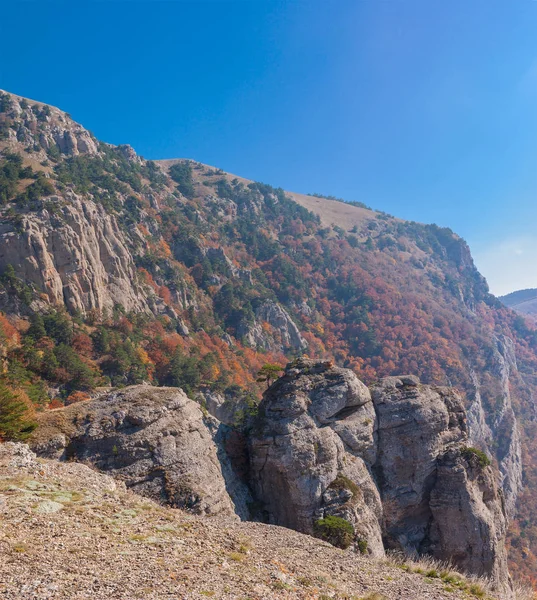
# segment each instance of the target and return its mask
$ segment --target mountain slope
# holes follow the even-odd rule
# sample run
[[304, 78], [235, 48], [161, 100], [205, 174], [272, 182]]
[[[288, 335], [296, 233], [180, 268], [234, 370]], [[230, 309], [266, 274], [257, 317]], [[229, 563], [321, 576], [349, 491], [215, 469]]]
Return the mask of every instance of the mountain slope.
[[537, 289], [528, 289], [524, 290], [516, 291], [504, 296], [499, 297], [499, 299], [503, 304], [522, 314], [534, 317], [537, 316]]
[[3, 152], [0, 181], [0, 305], [3, 309], [5, 384], [26, 394], [34, 402], [45, 404], [51, 394], [54, 406], [75, 401], [99, 385], [149, 382], [180, 386], [192, 394], [201, 388], [231, 403], [246, 401], [253, 411], [261, 390], [255, 379], [260, 366], [298, 354], [335, 360], [369, 383], [382, 376], [413, 372], [426, 383], [455, 386], [464, 394], [473, 444], [488, 452], [498, 462], [509, 515], [513, 515], [522, 483], [522, 443], [527, 487], [523, 519], [515, 526], [512, 551], [514, 569], [537, 574], [537, 494], [534, 397], [537, 393], [537, 334], [534, 328], [490, 295], [464, 241], [446, 228], [410, 222], [333, 200], [296, 194], [245, 180], [193, 161], [145, 161], [129, 147], [105, 145], [57, 109], [4, 93], [0, 94], [0, 148]]
[[4, 522], [0, 531], [0, 589], [6, 599], [15, 600], [32, 597], [66, 599], [154, 599], [173, 598], [270, 599], [355, 598], [365, 600], [387, 598], [435, 600], [485, 597], [485, 589], [482, 584], [445, 571], [441, 574], [432, 564], [405, 564], [395, 561], [376, 561], [344, 552], [324, 542], [283, 528], [256, 523], [241, 523], [228, 518], [201, 519], [175, 509], [168, 509], [128, 491], [109, 477], [94, 472], [85, 465], [39, 460], [22, 444], [0, 444], [0, 513]]

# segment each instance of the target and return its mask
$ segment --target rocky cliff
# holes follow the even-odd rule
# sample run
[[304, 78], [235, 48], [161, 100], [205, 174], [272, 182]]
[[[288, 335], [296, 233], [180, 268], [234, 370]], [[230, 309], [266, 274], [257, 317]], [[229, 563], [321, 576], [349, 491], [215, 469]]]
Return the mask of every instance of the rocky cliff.
[[330, 363], [300, 359], [288, 365], [284, 374], [266, 393], [260, 407], [260, 415], [250, 442], [252, 481], [256, 496], [264, 501], [270, 522], [312, 533], [316, 521], [330, 515], [343, 518], [353, 525], [355, 546], [376, 556], [382, 556], [386, 548], [401, 550], [410, 555], [429, 554], [439, 559], [452, 562], [467, 572], [490, 577], [500, 589], [508, 590], [505, 542], [507, 516], [502, 493], [497, 484], [497, 474], [475, 450], [469, 449], [466, 417], [461, 398], [453, 390], [422, 385], [416, 377], [386, 377], [369, 391], [351, 371], [333, 367]]
[[350, 371], [331, 367], [330, 363], [316, 362], [302, 359], [289, 366], [284, 375], [268, 390], [260, 407], [260, 416], [250, 441], [252, 483], [257, 497], [263, 500], [270, 522], [312, 534], [315, 521], [329, 515], [344, 517], [355, 526], [357, 544], [361, 540], [366, 541], [368, 549], [375, 557], [385, 554], [382, 540], [382, 510], [380, 496], [368, 468], [376, 460], [376, 419], [369, 389]]
[[465, 411], [460, 396], [449, 389], [421, 385], [415, 377], [389, 377], [373, 387], [372, 395], [377, 417], [377, 459], [372, 468], [376, 476], [384, 506], [385, 543], [391, 548], [402, 549], [407, 553], [430, 554], [434, 557], [452, 562], [465, 571], [487, 576], [504, 588], [507, 584], [507, 571], [505, 541], [507, 525], [507, 513], [502, 490], [498, 486], [498, 472], [487, 465], [487, 458], [468, 445], [468, 435]]
[[138, 282], [134, 261], [128, 249], [126, 240], [115, 219], [100, 206], [71, 192], [66, 192], [63, 197], [50, 196], [48, 206], [23, 216], [16, 224], [6, 221], [0, 224], [0, 270], [12, 265], [19, 277], [42, 292], [52, 305], [65, 305], [69, 311], [83, 313], [93, 309], [111, 311], [115, 305], [121, 305], [127, 310], [148, 311], [147, 293]]
[[451, 563], [468, 574], [487, 577], [508, 599], [510, 592], [505, 546], [507, 516], [502, 492], [497, 483], [498, 475], [484, 454], [468, 446], [466, 416], [460, 397], [450, 389], [421, 385], [416, 377], [386, 377], [370, 390], [349, 370], [335, 367], [329, 362], [300, 358], [289, 364], [282, 377], [266, 391], [257, 416], [247, 429], [247, 445], [240, 433], [204, 414], [197, 403], [187, 398], [179, 389], [135, 386], [40, 416], [40, 426], [31, 443], [37, 454], [50, 458], [88, 462], [125, 483], [128, 488], [160, 502], [198, 514], [215, 515], [237, 515], [243, 519], [257, 518], [305, 533], [318, 535], [318, 523], [335, 516], [353, 527], [349, 544], [358, 553], [382, 559], [387, 549], [398, 550], [409, 556], [428, 556]]
[[[52, 194], [48, 193], [42, 198], [31, 197], [31, 202], [24, 211], [20, 202], [16, 211], [3, 209], [0, 227], [0, 270], [12, 265], [18, 276], [51, 304], [65, 306], [72, 312], [86, 313], [92, 309], [111, 310], [114, 305], [122, 305], [128, 310], [148, 310], [147, 292], [138, 283], [132, 254], [133, 244], [118, 225], [117, 219], [91, 197], [75, 193], [73, 186], [57, 185]], [[89, 157], [99, 160], [102, 155], [102, 145], [85, 129], [60, 110], [13, 95], [0, 92], [4, 107], [1, 121], [4, 133], [0, 138], [0, 149], [21, 154], [29, 169], [44, 176], [50, 182], [56, 179], [53, 169], [54, 160]], [[21, 182], [18, 188], [24, 187], [28, 182]]]

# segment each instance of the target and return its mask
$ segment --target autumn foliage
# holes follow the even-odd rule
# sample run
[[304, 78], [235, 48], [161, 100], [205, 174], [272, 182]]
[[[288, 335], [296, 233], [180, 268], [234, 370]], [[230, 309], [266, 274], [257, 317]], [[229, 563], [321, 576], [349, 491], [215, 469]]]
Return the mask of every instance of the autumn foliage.
[[[267, 302], [284, 307], [308, 344], [308, 356], [333, 360], [337, 365], [353, 369], [367, 384], [384, 375], [413, 373], [427, 383], [455, 386], [469, 398], [474, 389], [473, 371], [481, 377], [483, 402], [491, 420], [495, 417], [497, 393], [492, 361], [500, 335], [515, 341], [518, 369], [511, 374], [511, 395], [522, 427], [526, 488], [518, 519], [511, 527], [512, 570], [530, 579], [537, 573], [537, 448], [532, 392], [537, 386], [537, 330], [489, 295], [486, 283], [475, 268], [466, 243], [446, 228], [401, 221], [383, 214], [364, 211], [349, 231], [321, 222], [319, 217], [291, 200], [283, 191], [261, 183], [246, 184], [196, 163], [177, 163], [174, 182], [146, 164], [133, 166], [111, 147], [101, 148], [107, 160], [75, 157], [55, 168], [59, 180], [100, 202], [118, 201], [107, 205], [135, 250], [138, 289], [142, 290], [154, 312], [128, 313], [120, 306], [89, 310], [85, 315], [70, 315], [58, 306], [27, 312], [23, 318], [0, 314], [0, 337], [4, 386], [25, 394], [31, 405], [55, 407], [83, 400], [99, 385], [122, 386], [141, 383], [179, 386], [192, 395], [203, 386], [232, 395], [239, 389], [259, 396], [278, 371], [267, 371], [267, 365], [282, 365], [297, 352], [285, 346], [281, 325], [260, 319], [260, 307]], [[264, 342], [258, 349], [250, 346], [245, 333], [255, 328]], [[110, 185], [109, 195], [95, 193], [95, 185]], [[81, 160], [85, 169], [74, 169]], [[123, 202], [115, 196], [120, 190]]]

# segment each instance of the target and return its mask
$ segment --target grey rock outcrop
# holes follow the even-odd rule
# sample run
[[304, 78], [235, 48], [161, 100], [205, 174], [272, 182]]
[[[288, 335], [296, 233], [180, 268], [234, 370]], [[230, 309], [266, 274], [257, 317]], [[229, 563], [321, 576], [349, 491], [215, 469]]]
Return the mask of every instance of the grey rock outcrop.
[[366, 541], [369, 552], [376, 556], [384, 555], [381, 530], [382, 510], [379, 494], [366, 464], [375, 460], [375, 445], [374, 441], [375, 415], [369, 390], [351, 371], [332, 367], [330, 363], [300, 359], [289, 365], [285, 373], [266, 393], [260, 407], [261, 417], [250, 441], [252, 483], [256, 496], [264, 502], [270, 522], [308, 533], [312, 533], [314, 521], [329, 515], [342, 516], [353, 523], [358, 539]]
[[369, 551], [378, 557], [387, 548], [400, 550], [412, 555], [426, 554], [454, 563], [466, 572], [489, 577], [506, 598], [511, 597], [506, 562], [505, 538], [507, 519], [503, 495], [496, 482], [498, 474], [483, 457], [467, 447], [468, 439], [466, 416], [461, 398], [451, 389], [422, 385], [415, 376], [389, 377], [382, 380], [369, 391], [350, 370], [336, 368], [327, 362], [298, 359], [287, 366], [284, 375], [268, 389], [260, 406], [260, 416], [250, 441], [251, 478], [256, 497], [264, 501], [269, 521], [305, 532], [311, 532], [315, 520], [328, 515], [342, 516], [354, 526], [357, 543], [365, 539]]
[[244, 282], [252, 284], [251, 269], [243, 269], [236, 266], [229, 258], [222, 247], [200, 247], [200, 253], [203, 256], [207, 256], [212, 263], [219, 264], [221, 269], [225, 275], [241, 280]]
[[497, 459], [501, 476], [501, 482], [508, 514], [511, 518], [515, 515], [517, 497], [522, 487], [522, 453], [519, 426], [512, 406], [511, 389], [513, 375], [517, 370], [517, 365], [513, 340], [504, 335], [493, 336], [487, 367], [479, 375], [474, 370], [470, 372], [472, 388], [468, 413], [469, 436], [473, 445], [489, 451]]
[[442, 560], [448, 560], [461, 571], [489, 578], [502, 593], [504, 598], [511, 598], [505, 543], [507, 524], [506, 513], [502, 493], [496, 484], [496, 474], [492, 468], [483, 466], [478, 456], [455, 449], [445, 452], [437, 461], [437, 477], [429, 499], [429, 506], [432, 516], [428, 538], [428, 553]]
[[73, 405], [58, 413], [50, 412], [42, 415], [38, 433], [31, 443], [32, 449], [41, 456], [60, 459], [73, 459], [91, 463], [100, 470], [122, 481], [132, 490], [162, 502], [201, 514], [237, 514], [244, 518], [249, 495], [245, 484], [235, 476], [231, 463], [223, 448], [226, 435], [217, 421], [203, 415], [199, 405], [177, 388], [158, 388], [142, 385], [107, 394], [97, 399]]
[[451, 562], [464, 571], [489, 578], [501, 589], [508, 590], [508, 583], [505, 541], [507, 518], [503, 495], [496, 483], [498, 473], [484, 463], [485, 459], [465, 446], [468, 442], [466, 416], [461, 397], [451, 389], [420, 385], [416, 378], [384, 378], [371, 390], [378, 418], [378, 453], [374, 468], [383, 501], [386, 543], [392, 548], [401, 549], [410, 554], [429, 554], [439, 559]]
[[420, 385], [418, 378], [404, 377], [389, 377], [382, 380], [371, 389], [377, 416], [377, 459], [373, 465], [385, 507], [385, 526], [390, 544], [405, 551], [420, 553], [427, 537], [431, 516], [429, 505], [430, 492], [437, 478], [437, 461], [449, 447], [466, 439], [466, 419], [461, 399], [451, 390]]
[[57, 209], [52, 213], [44, 207], [41, 211], [24, 214], [16, 231], [10, 222], [0, 222], [0, 269], [12, 264], [18, 276], [28, 283], [34, 284], [37, 290], [45, 293], [51, 304], [65, 304], [69, 310], [85, 313], [91, 309], [112, 309], [115, 304], [120, 304], [128, 310], [147, 311], [146, 295], [137, 281], [135, 265], [125, 239], [114, 218], [101, 206], [68, 191], [66, 198], [51, 197]]
[[209, 414], [225, 425], [232, 426], [236, 425], [244, 418], [247, 407], [243, 405], [239, 400], [227, 398], [223, 395], [209, 389], [204, 389], [199, 392], [200, 401], [206, 408]]
[[[290, 349], [296, 352], [304, 351], [309, 346], [301, 334], [297, 326], [287, 311], [279, 304], [268, 299], [255, 310], [255, 321], [241, 323], [237, 330], [237, 337], [243, 339], [252, 347], [268, 350], [275, 350], [284, 351]], [[263, 328], [263, 323], [268, 324], [272, 331], [268, 332]]]
[[17, 143], [41, 147], [45, 159], [47, 152], [54, 148], [65, 155], [72, 156], [80, 154], [96, 154], [98, 150], [98, 143], [91, 133], [74, 121], [64, 112], [54, 107], [37, 102], [27, 100], [10, 93], [11, 109], [17, 117], [17, 127], [9, 130], [8, 142]]

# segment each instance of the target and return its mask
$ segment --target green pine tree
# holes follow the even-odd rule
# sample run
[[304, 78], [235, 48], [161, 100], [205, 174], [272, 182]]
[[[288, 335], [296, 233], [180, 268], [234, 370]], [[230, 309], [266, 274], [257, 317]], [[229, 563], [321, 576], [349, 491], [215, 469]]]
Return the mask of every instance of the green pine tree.
[[267, 382], [267, 389], [269, 388], [273, 381], [277, 379], [279, 375], [284, 369], [280, 365], [276, 364], [267, 363], [261, 368], [257, 374], [257, 382]]
[[21, 441], [27, 438], [36, 427], [38, 425], [29, 418], [27, 405], [22, 401], [7, 387], [3, 384], [0, 384], [0, 440], [5, 441]]

